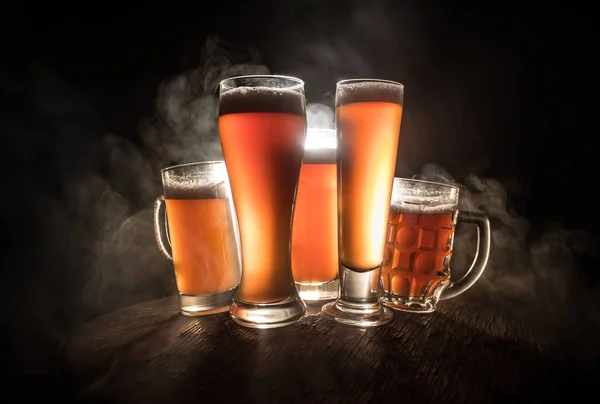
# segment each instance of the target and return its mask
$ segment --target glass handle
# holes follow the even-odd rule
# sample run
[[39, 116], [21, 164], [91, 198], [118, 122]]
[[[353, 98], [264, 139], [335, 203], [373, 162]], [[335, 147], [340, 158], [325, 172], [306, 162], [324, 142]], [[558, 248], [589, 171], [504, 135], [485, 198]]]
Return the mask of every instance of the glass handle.
[[490, 240], [491, 236], [490, 227], [490, 222], [487, 216], [481, 213], [465, 211], [458, 211], [457, 223], [472, 223], [476, 225], [477, 231], [477, 249], [476, 254], [470, 268], [462, 278], [455, 282], [451, 281], [449, 286], [442, 294], [440, 298], [442, 300], [452, 298], [457, 296], [469, 289], [479, 278], [486, 267], [490, 251]]
[[160, 250], [169, 260], [173, 261], [172, 255], [172, 251], [168, 237], [166, 226], [166, 222], [165, 201], [163, 195], [155, 200], [154, 207], [154, 231], [157, 244]]

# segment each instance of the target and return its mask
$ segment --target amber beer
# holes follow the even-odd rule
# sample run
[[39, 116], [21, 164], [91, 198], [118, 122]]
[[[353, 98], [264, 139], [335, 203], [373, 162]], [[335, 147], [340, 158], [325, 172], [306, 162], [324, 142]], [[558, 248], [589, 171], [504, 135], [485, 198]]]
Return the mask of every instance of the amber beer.
[[450, 277], [450, 262], [456, 222], [455, 212], [443, 208], [432, 210], [427, 213], [419, 213], [418, 209], [407, 206], [403, 207], [402, 211], [390, 211], [388, 229], [382, 269], [382, 280], [383, 288], [386, 294], [399, 295], [407, 298], [416, 297], [429, 298], [443, 290]]
[[292, 230], [292, 247], [291, 251], [293, 276], [301, 297], [306, 300], [317, 300], [337, 297], [338, 284], [336, 280], [338, 272], [337, 199], [336, 137], [335, 130], [317, 129], [308, 129], [302, 166], [299, 179]]
[[241, 269], [237, 226], [233, 209], [224, 161], [214, 161], [183, 164], [162, 169], [163, 195], [155, 200], [154, 219], [154, 227], [157, 244], [162, 253], [173, 262], [181, 309], [184, 315], [200, 315], [227, 311], [232, 302], [236, 287], [240, 283]]
[[396, 157], [402, 113], [402, 94], [395, 85], [384, 82], [359, 82], [340, 87], [336, 112], [336, 121], [338, 132], [338, 164], [340, 183], [338, 188], [339, 218], [339, 250], [340, 262], [345, 266], [356, 271], [364, 271], [371, 270], [381, 265], [392, 184], [395, 171]]
[[199, 198], [193, 192], [187, 195], [177, 195], [177, 199], [166, 196], [166, 208], [168, 219], [168, 226], [177, 286], [180, 293], [189, 295], [214, 294], [232, 289], [239, 283], [240, 274], [235, 235], [233, 229], [232, 218], [229, 199], [205, 199]]
[[[242, 251], [242, 280], [231, 310], [232, 317], [239, 323], [247, 326], [265, 328], [287, 324], [292, 315], [299, 314], [294, 321], [304, 313], [304, 306], [297, 294], [291, 272], [290, 251], [291, 225], [294, 201], [303, 154], [303, 149], [306, 127], [305, 102], [302, 82], [296, 79], [273, 76], [247, 76], [222, 81], [221, 86], [219, 121], [219, 132], [238, 218]], [[293, 310], [266, 313], [259, 305], [295, 300], [299, 300]], [[254, 310], [253, 315], [244, 310]]]
[[[482, 274], [486, 266], [490, 247], [490, 226], [488, 218], [482, 213], [458, 210], [459, 188], [447, 181], [442, 182], [416, 179], [394, 178], [392, 194], [389, 211], [389, 218], [381, 277], [382, 291], [380, 299], [385, 306], [398, 310], [425, 313], [434, 311], [438, 301], [457, 296], [470, 288]], [[475, 258], [470, 268], [462, 278], [454, 280], [450, 269], [456, 226], [461, 223], [472, 223], [477, 228], [478, 246]]]

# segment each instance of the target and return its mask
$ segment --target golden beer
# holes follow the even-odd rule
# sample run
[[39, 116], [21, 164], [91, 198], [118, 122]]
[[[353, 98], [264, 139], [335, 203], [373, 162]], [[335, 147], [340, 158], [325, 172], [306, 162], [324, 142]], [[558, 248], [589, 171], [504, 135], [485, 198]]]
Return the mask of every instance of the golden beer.
[[403, 107], [403, 86], [396, 82], [369, 79], [339, 81], [336, 90], [336, 108], [338, 191], [338, 232], [340, 295], [336, 302], [324, 306], [322, 310], [327, 318], [345, 324], [363, 327], [383, 325], [392, 320], [392, 313], [379, 303], [379, 286], [385, 236], [393, 180]]

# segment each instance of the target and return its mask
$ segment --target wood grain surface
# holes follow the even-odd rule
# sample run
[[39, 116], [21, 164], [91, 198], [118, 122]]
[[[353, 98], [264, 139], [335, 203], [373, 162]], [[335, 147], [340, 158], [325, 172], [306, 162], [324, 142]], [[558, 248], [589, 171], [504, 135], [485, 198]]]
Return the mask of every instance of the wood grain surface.
[[459, 298], [441, 302], [436, 313], [417, 315], [396, 312], [394, 322], [386, 326], [364, 329], [342, 326], [325, 319], [319, 313], [320, 305], [310, 306], [308, 315], [292, 326], [269, 330], [246, 329], [233, 322], [226, 313], [196, 318], [181, 316], [175, 297], [140, 304], [99, 317], [76, 330], [66, 344], [64, 350], [65, 369], [78, 387], [78, 397], [86, 402], [158, 403], [211, 402], [278, 403], [358, 402], [471, 403], [518, 401], [528, 402], [557, 397], [569, 386], [562, 382], [568, 369], [560, 348], [554, 341], [524, 326], [509, 322], [485, 308], [463, 302]]

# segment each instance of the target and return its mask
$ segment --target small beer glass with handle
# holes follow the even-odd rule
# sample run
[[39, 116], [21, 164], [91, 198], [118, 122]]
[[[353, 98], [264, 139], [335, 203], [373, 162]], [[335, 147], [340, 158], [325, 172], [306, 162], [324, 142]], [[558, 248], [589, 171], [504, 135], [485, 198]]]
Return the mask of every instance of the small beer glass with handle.
[[169, 259], [173, 261], [176, 283], [179, 292], [181, 311], [184, 315], [193, 316], [217, 313], [227, 311], [240, 280], [239, 238], [233, 205], [231, 199], [226, 167], [223, 161], [214, 161], [183, 164], [162, 169], [163, 195], [156, 199], [154, 211], [154, 228], [157, 243], [161, 252]]
[[[381, 302], [388, 307], [404, 311], [425, 313], [434, 311], [439, 300], [455, 297], [470, 288], [480, 277], [486, 266], [490, 250], [490, 220], [482, 213], [458, 210], [459, 188], [453, 185], [416, 179], [394, 178], [381, 277], [382, 285]], [[478, 245], [475, 258], [470, 268], [462, 278], [456, 280], [452, 279], [450, 267], [456, 226], [468, 223], [475, 224], [478, 236]]]

